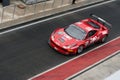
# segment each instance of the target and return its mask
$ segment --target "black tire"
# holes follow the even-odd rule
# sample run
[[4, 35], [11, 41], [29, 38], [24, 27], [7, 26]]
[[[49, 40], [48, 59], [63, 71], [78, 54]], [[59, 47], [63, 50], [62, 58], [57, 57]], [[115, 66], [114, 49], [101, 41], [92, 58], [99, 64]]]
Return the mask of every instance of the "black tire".
[[79, 46], [77, 53], [80, 54], [83, 50], [83, 46]]
[[101, 43], [107, 42], [106, 41], [108, 36], [106, 35], [101, 39]]

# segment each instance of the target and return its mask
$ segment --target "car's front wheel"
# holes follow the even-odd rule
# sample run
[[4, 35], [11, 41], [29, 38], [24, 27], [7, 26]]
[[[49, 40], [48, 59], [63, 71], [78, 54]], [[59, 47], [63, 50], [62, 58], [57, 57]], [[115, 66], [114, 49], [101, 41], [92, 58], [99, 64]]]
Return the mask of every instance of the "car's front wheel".
[[83, 46], [80, 46], [78, 49], [77, 53], [80, 54], [83, 50]]

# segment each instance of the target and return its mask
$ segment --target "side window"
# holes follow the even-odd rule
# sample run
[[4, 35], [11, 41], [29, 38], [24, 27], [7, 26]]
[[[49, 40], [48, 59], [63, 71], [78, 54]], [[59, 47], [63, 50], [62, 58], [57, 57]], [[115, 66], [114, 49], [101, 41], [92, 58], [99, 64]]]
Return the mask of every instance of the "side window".
[[88, 33], [88, 37], [90, 37], [94, 35], [97, 31], [95, 30], [93, 30]]

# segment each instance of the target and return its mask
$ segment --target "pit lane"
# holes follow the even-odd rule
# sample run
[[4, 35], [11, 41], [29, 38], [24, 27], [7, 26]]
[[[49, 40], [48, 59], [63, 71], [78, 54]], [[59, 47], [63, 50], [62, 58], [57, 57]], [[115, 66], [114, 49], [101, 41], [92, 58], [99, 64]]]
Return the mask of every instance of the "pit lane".
[[[88, 9], [80, 11], [70, 14], [57, 18], [33, 25], [25, 28], [10, 32], [0, 35], [0, 77], [1, 80], [24, 80], [29, 78], [48, 69], [53, 67], [57, 65], [75, 57], [77, 56], [65, 56], [60, 54], [49, 47], [47, 43], [49, 37], [51, 33], [55, 28], [60, 27], [66, 26], [70, 24], [88, 17], [91, 12], [103, 18], [109, 22], [113, 25], [113, 28], [111, 30], [110, 35], [108, 39], [108, 41], [115, 38], [115, 37], [120, 36], [120, 29], [119, 24], [120, 26], [119, 20], [120, 22], [120, 15], [119, 17], [120, 11], [120, 5], [119, 7], [120, 1], [116, 1], [108, 4], [106, 4]], [[96, 44], [95, 46], [91, 46], [85, 50], [84, 51], [83, 53], [99, 45], [101, 44]]]

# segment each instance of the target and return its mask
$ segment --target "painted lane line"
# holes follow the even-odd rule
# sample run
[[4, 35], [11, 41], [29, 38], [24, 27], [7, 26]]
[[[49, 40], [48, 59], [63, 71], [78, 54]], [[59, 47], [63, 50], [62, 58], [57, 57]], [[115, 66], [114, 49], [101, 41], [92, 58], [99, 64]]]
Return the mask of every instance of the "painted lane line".
[[117, 0], [112, 0], [108, 1], [101, 3], [90, 6], [83, 8], [79, 9], [69, 12], [59, 15], [52, 17], [42, 20], [40, 20], [36, 22], [32, 23], [19, 27], [11, 29], [5, 31], [0, 33], [0, 35], [11, 32], [17, 30], [28, 27], [29, 26], [30, 26], [40, 23], [50, 20], [64, 16], [70, 14], [80, 11], [91, 8], [105, 4], [116, 1]]
[[[80, 62], [83, 61], [78, 59], [82, 59], [80, 58], [85, 59], [89, 60], [90, 57], [93, 58], [93, 61], [97, 54], [98, 57], [99, 55], [98, 59], [101, 59], [98, 61], [102, 60], [100, 56], [102, 55], [103, 55], [105, 59], [106, 57], [111, 55], [115, 52], [119, 50], [120, 50], [120, 37], [118, 37], [114, 39], [98, 47], [96, 47], [96, 48], [89, 51], [83, 54], [68, 61], [66, 61], [66, 62], [59, 65], [44, 72], [30, 78], [27, 80], [41, 80], [42, 77], [42, 80], [47, 80], [44, 78], [51, 78], [48, 80], [52, 79], [50, 80], [54, 80], [57, 78], [61, 77], [60, 78], [61, 80], [64, 80], [62, 79], [61, 78], [63, 78], [65, 79], [74, 74], [80, 71], [81, 71], [86, 68], [93, 65], [91, 62], [91, 65], [86, 64], [87, 65], [89, 66], [83, 66], [82, 64], [82, 69], [77, 70], [75, 69], [81, 68], [80, 63], [85, 64], [83, 63], [84, 62]], [[108, 53], [106, 52], [105, 55], [105, 56], [102, 54], [100, 54], [98, 55], [98, 52], [104, 52], [106, 51], [102, 51], [104, 50], [106, 49], [106, 50], [110, 49]], [[92, 53], [96, 54], [95, 56], [94, 58], [93, 55], [94, 54]], [[65, 69], [70, 69], [67, 71], [65, 71]], [[94, 62], [94, 64], [98, 62], [97, 60], [96, 62]], [[72, 72], [69, 72], [71, 68]], [[85, 57], [86, 55], [87, 57], [87, 58]], [[79, 65], [76, 64], [78, 64], [79, 62]], [[56, 78], [55, 79], [54, 79], [52, 78]], [[116, 46], [117, 44], [117, 48]], [[99, 50], [100, 48], [101, 50]], [[97, 52], [95, 53], [93, 52]], [[85, 61], [87, 60], [83, 60]], [[70, 64], [71, 62], [72, 64]], [[72, 67], [70, 66], [72, 65]], [[114, 49], [111, 49], [112, 48]], [[92, 55], [92, 56], [89, 55]], [[65, 66], [66, 65], [68, 66]], [[60, 80], [58, 79], [57, 79], [58, 80]]]

